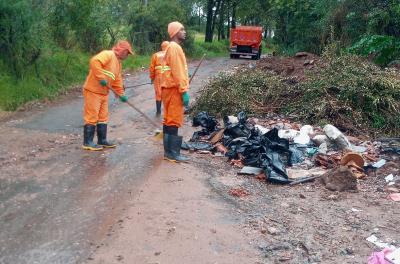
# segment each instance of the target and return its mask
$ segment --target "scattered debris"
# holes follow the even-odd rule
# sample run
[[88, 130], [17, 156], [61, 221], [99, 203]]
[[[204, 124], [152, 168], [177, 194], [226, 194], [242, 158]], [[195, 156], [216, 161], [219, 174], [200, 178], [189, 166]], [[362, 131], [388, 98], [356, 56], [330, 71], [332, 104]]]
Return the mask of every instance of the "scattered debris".
[[[379, 154], [379, 142], [371, 142], [366, 138], [360, 139], [353, 137], [348, 138], [335, 126], [329, 124], [322, 127], [307, 125], [303, 126], [278, 115], [271, 114], [267, 119], [254, 118], [248, 118], [245, 112], [241, 112], [236, 116], [224, 116], [223, 121], [224, 127], [220, 129], [218, 120], [206, 112], [200, 112], [193, 120], [193, 124], [197, 124], [203, 128], [194, 133], [192, 138], [193, 142], [183, 144], [182, 148], [193, 149], [199, 153], [212, 152], [215, 156], [225, 155], [233, 166], [240, 168], [239, 175], [256, 175], [256, 178], [275, 183], [295, 185], [312, 181], [319, 177], [328, 190], [341, 192], [358, 189], [358, 179], [365, 179], [370, 173], [369, 169], [378, 170], [383, 170], [388, 158], [382, 158]], [[390, 199], [395, 200], [400, 186], [396, 185], [394, 174], [388, 180], [388, 185], [381, 190], [393, 194]], [[397, 166], [386, 168], [395, 174]]]
[[366, 240], [367, 240], [367, 241], [372, 243], [379, 248], [383, 249], [384, 248], [396, 249], [395, 248], [395, 247], [387, 243], [385, 243], [378, 239], [379, 238], [374, 235], [369, 236]]
[[379, 252], [376, 252], [372, 253], [372, 254], [368, 259], [368, 264], [391, 264], [385, 259], [385, 255], [391, 252], [393, 250], [387, 249], [385, 249]]
[[400, 138], [382, 138], [378, 140], [382, 143], [381, 147], [383, 152], [393, 153], [400, 154]]
[[239, 175], [258, 175], [262, 173], [263, 171], [262, 169], [257, 167], [252, 167], [246, 166], [242, 168], [241, 171], [238, 172]]
[[340, 192], [348, 190], [356, 190], [357, 188], [357, 179], [349, 168], [344, 166], [339, 167], [331, 170], [321, 177], [322, 182], [326, 187], [328, 190], [335, 191], [340, 191]]
[[397, 248], [397, 249], [389, 253], [385, 254], [385, 257], [387, 261], [388, 259], [391, 263], [396, 264], [400, 264], [400, 248]]
[[240, 197], [240, 198], [243, 197], [248, 196], [250, 193], [246, 190], [244, 188], [238, 187], [240, 188], [233, 188], [229, 190], [229, 194], [233, 196]]
[[317, 168], [307, 169], [303, 169], [293, 168], [287, 169], [288, 178], [291, 179], [296, 180], [309, 177], [316, 176], [321, 176], [326, 173], [326, 170], [320, 167], [315, 167]]
[[386, 164], [386, 160], [384, 159], [382, 159], [378, 161], [373, 164], [372, 166], [377, 169], [382, 167], [382, 166]]
[[335, 127], [335, 126], [328, 124], [323, 129], [323, 130], [328, 138], [341, 150], [343, 150], [349, 148], [351, 144], [350, 143], [349, 141], [340, 130]]
[[385, 181], [388, 183], [393, 182], [394, 178], [393, 174], [389, 174], [389, 175], [385, 177]]
[[346, 153], [342, 158], [340, 164], [341, 166], [345, 166], [349, 168], [357, 179], [360, 179], [366, 177], [366, 175], [364, 172], [363, 165], [364, 167], [364, 161], [363, 157], [359, 154], [350, 152], [351, 153]]
[[400, 202], [400, 193], [392, 193], [388, 195], [388, 198], [392, 200], [392, 201], [399, 202]]

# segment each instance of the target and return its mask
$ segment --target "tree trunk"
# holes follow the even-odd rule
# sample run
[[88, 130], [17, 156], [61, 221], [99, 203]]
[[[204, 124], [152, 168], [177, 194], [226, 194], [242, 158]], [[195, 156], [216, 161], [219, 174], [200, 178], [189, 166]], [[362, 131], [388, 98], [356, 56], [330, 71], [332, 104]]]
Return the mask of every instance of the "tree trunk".
[[229, 13], [230, 9], [230, 0], [228, 0], [227, 3], [227, 9], [226, 7], [227, 13], [227, 37], [229, 40], [230, 36], [230, 28], [231, 24], [230, 11]]
[[232, 21], [231, 26], [232, 28], [236, 28], [236, 9], [237, 5], [236, 1], [233, 1], [232, 10]]
[[205, 42], [212, 42], [213, 37], [212, 26], [213, 14], [214, 0], [207, 0], [207, 12], [206, 29], [205, 38]]
[[222, 0], [217, 0], [216, 5], [216, 9], [213, 16], [212, 25], [212, 37], [214, 34], [214, 32], [217, 19], [217, 15], [220, 13], [220, 9]]
[[225, 39], [224, 22], [225, 3], [226, 2], [222, 1], [221, 6], [221, 8], [219, 20], [219, 36], [221, 39]]
[[200, 32], [201, 24], [201, 9], [199, 5], [198, 9], [198, 13], [199, 19], [198, 20], [199, 26], [199, 30]]

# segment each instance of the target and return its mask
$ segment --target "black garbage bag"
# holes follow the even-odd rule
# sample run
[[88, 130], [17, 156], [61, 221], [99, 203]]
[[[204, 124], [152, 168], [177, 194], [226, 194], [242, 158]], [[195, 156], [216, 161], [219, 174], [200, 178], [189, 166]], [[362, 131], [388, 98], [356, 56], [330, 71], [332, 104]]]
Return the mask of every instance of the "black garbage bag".
[[226, 127], [224, 134], [233, 138], [234, 139], [240, 137], [245, 137], [247, 138], [250, 134], [250, 129], [245, 125], [243, 125], [239, 123], [228, 126], [227, 129]]
[[237, 116], [238, 120], [238, 123], [230, 123], [229, 120], [228, 116], [224, 116], [225, 131], [225, 135], [230, 136], [233, 138], [242, 137], [249, 137], [251, 133], [251, 129], [246, 123], [247, 119], [247, 115], [243, 112], [239, 112]]
[[289, 149], [290, 153], [290, 157], [289, 164], [291, 165], [301, 163], [304, 161], [304, 153], [296, 147], [294, 146], [290, 146]]
[[250, 138], [252, 134], [252, 129], [245, 124], [247, 123], [243, 123], [239, 122], [239, 123], [229, 125], [229, 126], [225, 128], [225, 130], [224, 134], [233, 138], [234, 139], [239, 137], [243, 137]]
[[245, 151], [246, 147], [249, 143], [249, 142], [246, 137], [240, 137], [232, 140], [231, 141], [226, 147], [228, 148], [228, 153], [227, 151], [226, 156], [230, 159], [237, 159], [239, 158], [239, 154], [241, 154]]
[[242, 153], [241, 153], [244, 158], [243, 163], [246, 167], [247, 166], [259, 167], [260, 163], [260, 156], [261, 152], [263, 149], [261, 145], [259, 140], [255, 139], [251, 139], [247, 141], [249, 142], [244, 144], [240, 147], [244, 148]]
[[231, 120], [230, 122], [229, 116], [224, 116], [223, 119], [224, 126], [225, 128], [231, 125], [232, 125]]
[[196, 150], [194, 151], [201, 150], [206, 150], [211, 151], [214, 147], [213, 145], [207, 142], [198, 141], [196, 142], [183, 142], [181, 146], [181, 149], [188, 150]]
[[195, 131], [193, 134], [191, 139], [190, 140], [191, 142], [195, 142], [200, 140], [204, 137], [209, 136], [210, 133], [205, 129], [203, 129], [199, 131]]
[[237, 117], [239, 121], [240, 124], [245, 124], [248, 118], [246, 113], [242, 111], [238, 113]]
[[281, 138], [278, 135], [278, 128], [274, 128], [269, 131], [268, 132], [261, 136], [262, 144], [266, 146], [267, 146], [267, 148], [272, 150], [275, 151], [281, 151], [289, 153], [289, 140]]
[[226, 147], [227, 145], [228, 151], [227, 156], [231, 159], [236, 159], [240, 157], [238, 156], [244, 157], [243, 164], [247, 166], [252, 166], [257, 167], [259, 164], [259, 157], [261, 148], [260, 141], [259, 137], [253, 137], [251, 132], [248, 137], [240, 137], [233, 139], [229, 136], [224, 135], [224, 142]]
[[377, 140], [381, 142], [381, 148], [383, 152], [388, 153], [400, 154], [400, 138], [396, 137], [394, 138], [382, 138]]
[[210, 133], [214, 132], [216, 130], [218, 123], [215, 117], [209, 115], [207, 112], [203, 111], [199, 113], [193, 118], [192, 126], [196, 127], [200, 126], [204, 128]]
[[287, 139], [283, 139], [278, 136], [278, 129], [274, 128], [265, 134], [260, 136], [261, 146], [262, 150], [261, 151], [260, 159], [259, 163], [261, 168], [263, 168], [267, 177], [267, 181], [276, 183], [280, 183], [285, 184], [291, 182], [288, 178], [285, 166], [285, 162], [289, 166], [291, 166], [291, 161], [292, 153], [289, 148], [289, 142]]
[[277, 152], [273, 152], [272, 150], [268, 150], [267, 153], [261, 155], [262, 164], [261, 167], [263, 168], [266, 176], [266, 180], [273, 183], [287, 184], [291, 182], [288, 178], [288, 175], [287, 175], [285, 166], [281, 159], [280, 154]]

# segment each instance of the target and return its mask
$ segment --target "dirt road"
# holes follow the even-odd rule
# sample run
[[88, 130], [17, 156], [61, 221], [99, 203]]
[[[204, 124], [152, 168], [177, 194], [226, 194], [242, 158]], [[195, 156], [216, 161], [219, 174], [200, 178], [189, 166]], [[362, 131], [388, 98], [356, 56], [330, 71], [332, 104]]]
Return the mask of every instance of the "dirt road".
[[[153, 237], [157, 244], [153, 246], [155, 251], [163, 250], [162, 258], [170, 254], [171, 263], [178, 263], [182, 256], [178, 252], [185, 252], [186, 256], [203, 263], [200, 257], [206, 254], [226, 256], [231, 259], [246, 254], [242, 252], [243, 246], [233, 241], [231, 235], [224, 237], [224, 232], [240, 238], [242, 234], [236, 229], [235, 218], [229, 212], [232, 208], [220, 202], [220, 198], [206, 188], [204, 182], [206, 178], [194, 165], [171, 165], [162, 160], [162, 143], [153, 139], [153, 128], [126, 105], [111, 99], [111, 115], [109, 137], [117, 140], [119, 145], [116, 149], [99, 152], [85, 152], [80, 149], [82, 138], [81, 120], [82, 98], [78, 92], [50, 104], [35, 106], [33, 110], [17, 113], [2, 121], [0, 127], [3, 135], [0, 139], [0, 263], [81, 263], [90, 258], [98, 259], [92, 254], [114, 239], [115, 233], [124, 234], [124, 229], [118, 230], [122, 226], [130, 232], [143, 231], [137, 233], [138, 242], [130, 242], [124, 246], [133, 253], [122, 257], [135, 259], [135, 263], [147, 263], [142, 256], [154, 255], [151, 245], [146, 245], [147, 228], [166, 232], [167, 238]], [[191, 87], [193, 95], [207, 78], [230, 65], [241, 63], [227, 59], [217, 59], [204, 62]], [[128, 90], [129, 99], [150, 116], [154, 116], [155, 104], [151, 85]], [[148, 80], [147, 70], [127, 76], [126, 84], [142, 83]], [[105, 264], [119, 259], [117, 251], [108, 251]], [[168, 213], [186, 217], [185, 223], [179, 223]], [[138, 221], [132, 216], [137, 209], [146, 218]], [[192, 62], [189, 69], [194, 69], [197, 62]], [[187, 245], [192, 251], [183, 250]], [[150, 217], [157, 220], [149, 223]], [[137, 245], [136, 249], [128, 245]]]
[[[116, 149], [94, 153], [81, 150], [81, 116], [82, 100], [79, 93], [73, 93], [55, 103], [35, 106], [33, 110], [18, 113], [0, 122], [1, 135], [0, 140], [0, 263], [78, 263], [99, 264], [120, 263], [169, 264], [192, 263], [196, 264], [211, 263], [269, 263], [360, 263], [366, 263], [369, 255], [378, 249], [365, 239], [373, 234], [385, 242], [400, 247], [400, 203], [387, 199], [385, 175], [400, 175], [398, 157], [392, 157], [390, 162], [374, 174], [359, 182], [357, 191], [340, 193], [328, 191], [318, 182], [290, 187], [268, 184], [253, 177], [237, 175], [237, 169], [226, 162], [226, 158], [194, 153], [189, 154], [192, 160], [189, 164], [173, 164], [162, 160], [162, 143], [153, 139], [153, 128], [126, 105], [115, 101], [111, 101], [110, 137], [120, 142]], [[205, 61], [191, 88], [191, 93], [194, 97], [205, 80], [219, 71], [250, 61], [222, 59]], [[155, 104], [151, 86], [129, 90], [130, 100], [153, 117]], [[127, 84], [147, 82], [147, 72], [143, 71], [127, 76]], [[193, 132], [188, 119], [181, 133], [188, 139]], [[231, 190], [245, 190], [248, 196], [236, 197], [229, 194]], [[189, 66], [194, 69], [196, 61]]]

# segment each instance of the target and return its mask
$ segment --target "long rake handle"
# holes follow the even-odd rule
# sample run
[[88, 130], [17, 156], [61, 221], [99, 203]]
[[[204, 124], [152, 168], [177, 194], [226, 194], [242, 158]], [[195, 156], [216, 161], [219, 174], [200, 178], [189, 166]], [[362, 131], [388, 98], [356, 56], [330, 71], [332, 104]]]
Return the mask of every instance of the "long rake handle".
[[[140, 114], [148, 121], [157, 129], [159, 129], [159, 124], [158, 124], [151, 119], [143, 112], [133, 104], [131, 102], [127, 101], [126, 103]], [[117, 95], [117, 94], [114, 89], [111, 88], [111, 87], [107, 87], [112, 91]]]
[[195, 70], [191, 77], [189, 81], [189, 85], [191, 83], [198, 70], [204, 59], [206, 55], [207, 54], [204, 54]]
[[159, 124], [158, 124], [151, 119], [143, 112], [130, 102], [128, 100], [126, 103], [131, 107], [137, 111], [139, 113], [156, 128], [158, 129], [159, 128]]
[[125, 89], [128, 89], [142, 86], [152, 84], [151, 82], [146, 82], [148, 83], [136, 84], [138, 85], [125, 86]]

